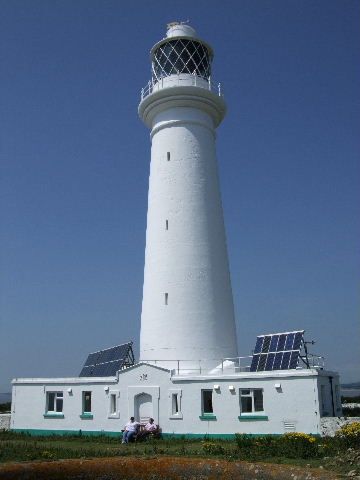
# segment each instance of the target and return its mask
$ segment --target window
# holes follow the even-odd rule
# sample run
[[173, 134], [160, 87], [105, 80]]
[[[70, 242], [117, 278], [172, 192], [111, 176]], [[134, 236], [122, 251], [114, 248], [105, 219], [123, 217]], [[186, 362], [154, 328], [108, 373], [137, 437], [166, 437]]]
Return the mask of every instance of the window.
[[212, 390], [202, 390], [202, 414], [213, 414], [213, 407], [212, 394]]
[[91, 396], [92, 392], [90, 391], [84, 391], [83, 394], [83, 412], [84, 414], [89, 413], [91, 413]]
[[117, 390], [111, 390], [109, 391], [108, 402], [108, 418], [113, 419], [120, 418], [119, 404], [120, 392]]
[[167, 161], [170, 161], [170, 152], [167, 152]]
[[182, 395], [182, 390], [180, 389], [173, 389], [169, 390], [169, 418], [171, 419], [178, 420], [183, 418], [181, 401]]
[[177, 415], [179, 412], [179, 394], [177, 393], [173, 393], [172, 396], [172, 415]]
[[63, 411], [63, 392], [47, 392], [47, 407], [46, 409], [48, 413], [62, 413]]
[[263, 403], [263, 389], [240, 389], [241, 414], [248, 414], [256, 412], [264, 412]]
[[110, 394], [110, 414], [112, 415], [116, 414], [116, 394]]
[[166, 293], [164, 294], [165, 298], [164, 299], [165, 305], [168, 305], [168, 293]]
[[166, 220], [166, 230], [170, 229], [169, 228], [169, 222], [170, 221]]

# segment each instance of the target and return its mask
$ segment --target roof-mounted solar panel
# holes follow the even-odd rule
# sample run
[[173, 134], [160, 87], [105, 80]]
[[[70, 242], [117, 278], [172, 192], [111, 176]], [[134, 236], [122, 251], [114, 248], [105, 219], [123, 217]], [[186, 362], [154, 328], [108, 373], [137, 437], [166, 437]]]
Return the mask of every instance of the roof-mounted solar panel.
[[132, 347], [133, 342], [128, 342], [128, 343], [95, 352], [89, 354], [85, 363], [80, 373], [79, 377], [98, 377], [115, 376], [118, 371], [129, 366], [134, 365], [134, 357]]
[[264, 339], [264, 337], [257, 337], [257, 340], [254, 351], [254, 354], [257, 354], [261, 352]]
[[303, 345], [304, 339], [304, 330], [299, 331], [288, 332], [265, 335], [261, 335], [257, 337], [256, 343], [250, 369], [251, 372], [262, 371], [284, 370], [297, 368], [300, 356], [300, 351]]

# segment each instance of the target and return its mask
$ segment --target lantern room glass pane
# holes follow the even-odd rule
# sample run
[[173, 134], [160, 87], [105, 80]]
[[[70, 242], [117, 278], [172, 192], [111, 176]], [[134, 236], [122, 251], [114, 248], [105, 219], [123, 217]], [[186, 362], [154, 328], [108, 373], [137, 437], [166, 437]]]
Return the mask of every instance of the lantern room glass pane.
[[211, 74], [211, 59], [207, 48], [201, 43], [195, 40], [183, 39], [174, 39], [161, 44], [154, 52], [152, 68], [153, 72], [153, 80], [157, 81], [162, 78], [171, 75], [183, 73], [196, 75], [208, 80]]

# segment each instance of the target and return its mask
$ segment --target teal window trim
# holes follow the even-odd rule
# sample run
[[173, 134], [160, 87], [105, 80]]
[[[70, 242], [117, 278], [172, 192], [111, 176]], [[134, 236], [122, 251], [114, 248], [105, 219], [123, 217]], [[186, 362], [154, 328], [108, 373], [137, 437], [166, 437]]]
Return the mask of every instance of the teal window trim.
[[93, 419], [93, 414], [91, 413], [82, 413], [80, 416], [81, 419]]
[[199, 419], [202, 420], [217, 420], [217, 419], [216, 415], [212, 414], [203, 414], [199, 416]]
[[60, 413], [46, 413], [42, 416], [45, 418], [55, 418], [60, 419], [64, 418], [64, 414]]
[[238, 416], [239, 421], [267, 421], [269, 420], [267, 415], [242, 415]]

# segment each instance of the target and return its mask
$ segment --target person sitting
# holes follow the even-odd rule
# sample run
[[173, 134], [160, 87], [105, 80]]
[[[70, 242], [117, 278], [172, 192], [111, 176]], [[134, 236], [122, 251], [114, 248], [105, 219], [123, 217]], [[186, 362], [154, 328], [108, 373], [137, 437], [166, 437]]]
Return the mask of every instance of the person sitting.
[[139, 439], [143, 440], [147, 438], [150, 435], [155, 435], [158, 433], [159, 429], [158, 425], [155, 424], [153, 418], [149, 418], [149, 420], [140, 433], [140, 435]]
[[130, 417], [130, 421], [126, 423], [123, 433], [122, 442], [123, 444], [126, 443], [132, 442], [135, 436], [136, 436], [139, 429], [140, 424], [139, 423], [135, 421], [134, 417]]

